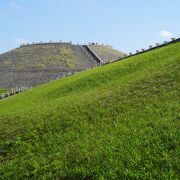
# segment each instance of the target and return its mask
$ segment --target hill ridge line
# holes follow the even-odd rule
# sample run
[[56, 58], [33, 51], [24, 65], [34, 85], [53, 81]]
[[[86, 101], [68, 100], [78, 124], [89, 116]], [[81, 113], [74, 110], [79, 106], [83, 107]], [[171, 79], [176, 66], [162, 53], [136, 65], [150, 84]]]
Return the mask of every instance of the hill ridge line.
[[73, 41], [67, 42], [57, 41], [56, 43], [55, 41], [53, 42], [54, 41], [46, 42], [41, 41], [36, 43], [35, 42], [29, 43], [25, 43], [20, 45], [20, 47], [32, 46], [41, 45], [58, 45], [56, 44], [64, 45], [62, 44], [66, 45], [70, 44], [68, 45], [95, 45], [99, 46], [97, 45], [105, 47], [113, 48], [113, 47], [107, 44], [100, 44], [96, 42], [97, 43], [90, 42], [86, 44], [87, 43], [82, 44], [76, 43], [71, 42]]
[[109, 63], [110, 62], [104, 63], [107, 64], [113, 63], [127, 58], [128, 58], [141, 54], [143, 54], [150, 51], [160, 48], [173, 44], [180, 42], [180, 38], [172, 38], [172, 40], [170, 41], [164, 41], [164, 42], [163, 44], [157, 43], [156, 42], [156, 46], [154, 46], [150, 45], [149, 48], [150, 49], [144, 49], [142, 48], [140, 52], [140, 50], [136, 50], [136, 54], [135, 52], [134, 54], [130, 52], [129, 55], [125, 56], [126, 57], [119, 58]]

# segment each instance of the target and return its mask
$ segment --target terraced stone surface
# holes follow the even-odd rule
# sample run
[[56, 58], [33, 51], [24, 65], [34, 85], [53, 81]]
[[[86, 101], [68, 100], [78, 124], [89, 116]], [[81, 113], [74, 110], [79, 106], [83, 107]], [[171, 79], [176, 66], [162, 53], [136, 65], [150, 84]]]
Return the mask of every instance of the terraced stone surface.
[[[21, 47], [0, 55], [0, 88], [5, 88], [7, 89], [17, 87], [25, 86], [30, 87], [45, 83], [55, 79], [60, 78], [67, 74], [69, 72], [82, 71], [91, 68], [95, 67], [96, 65], [81, 48], [81, 46], [77, 45], [73, 45], [69, 43], [48, 43], [46, 44], [39, 44], [24, 46]], [[103, 59], [109, 53], [109, 59], [115, 50], [111, 49], [107, 52], [104, 51], [104, 56], [103, 53], [99, 46], [90, 46], [94, 49], [97, 48], [96, 52], [100, 51], [99, 54]], [[118, 53], [115, 58], [119, 57]]]
[[95, 45], [89, 45], [88, 47], [97, 55], [102, 59], [104, 63], [109, 62], [111, 62], [118, 59], [119, 58], [125, 57], [127, 55], [124, 53], [119, 51], [107, 46]]

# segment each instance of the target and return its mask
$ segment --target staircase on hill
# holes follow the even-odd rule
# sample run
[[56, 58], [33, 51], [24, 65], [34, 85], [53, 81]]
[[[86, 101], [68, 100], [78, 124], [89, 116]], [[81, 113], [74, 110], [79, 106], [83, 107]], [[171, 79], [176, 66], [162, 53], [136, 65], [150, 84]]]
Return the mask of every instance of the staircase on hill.
[[81, 47], [82, 49], [87, 55], [91, 60], [92, 61], [98, 66], [99, 65], [103, 63], [103, 62], [100, 57], [97, 56], [96, 53], [92, 52], [94, 51], [87, 46], [89, 45], [82, 45]]

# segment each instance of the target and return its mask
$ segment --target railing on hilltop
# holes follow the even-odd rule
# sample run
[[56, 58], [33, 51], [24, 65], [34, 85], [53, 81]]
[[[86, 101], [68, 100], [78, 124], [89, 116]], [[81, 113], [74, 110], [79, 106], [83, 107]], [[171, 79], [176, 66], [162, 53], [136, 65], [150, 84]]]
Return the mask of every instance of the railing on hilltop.
[[[59, 41], [55, 42], [53, 41], [45, 42], [41, 41], [39, 42], [25, 43], [21, 44], [20, 47], [30, 46], [39, 45], [58, 45], [56, 44], [61, 45], [80, 45], [77, 43], [73, 43], [72, 41], [68, 42]], [[96, 45], [100, 46], [98, 45], [111, 48], [113, 47], [111, 46], [107, 44], [108, 45], [102, 44], [98, 44], [97, 42], [95, 43], [90, 42], [87, 44], [83, 44], [88, 46], [89, 45]]]
[[52, 41], [48, 42], [44, 42], [40, 41], [42, 42], [34, 43], [35, 42], [31, 43], [21, 44], [20, 47], [32, 46], [41, 45], [55, 45], [60, 44], [63, 45], [61, 44], [65, 45], [69, 45], [67, 44], [71, 45], [73, 43], [69, 42], [61, 42], [63, 41], [55, 42], [50, 42]]

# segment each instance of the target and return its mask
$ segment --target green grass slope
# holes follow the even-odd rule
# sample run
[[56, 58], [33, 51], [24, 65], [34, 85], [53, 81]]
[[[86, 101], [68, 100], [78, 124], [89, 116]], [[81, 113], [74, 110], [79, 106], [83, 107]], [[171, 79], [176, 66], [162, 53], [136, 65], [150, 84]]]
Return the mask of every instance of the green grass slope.
[[28, 178], [35, 179], [39, 178], [50, 179], [165, 179], [178, 179], [180, 176], [180, 139], [179, 96], [178, 92], [179, 88], [180, 56], [180, 42], [154, 51], [101, 67], [96, 68], [79, 74], [43, 85], [18, 95], [11, 97], [0, 102], [0, 177], [3, 179], [13, 178], [22, 179]]

